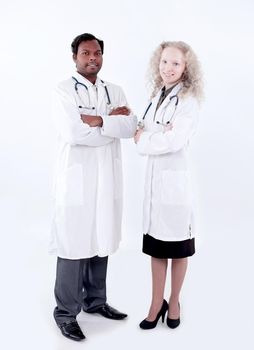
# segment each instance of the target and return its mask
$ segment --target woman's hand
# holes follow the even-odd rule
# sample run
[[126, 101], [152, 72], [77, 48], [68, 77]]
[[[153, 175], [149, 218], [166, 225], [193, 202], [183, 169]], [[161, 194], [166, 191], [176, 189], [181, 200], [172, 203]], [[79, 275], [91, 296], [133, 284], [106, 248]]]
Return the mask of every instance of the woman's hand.
[[144, 131], [143, 129], [137, 129], [134, 135], [134, 141], [136, 144], [139, 140], [141, 135]]

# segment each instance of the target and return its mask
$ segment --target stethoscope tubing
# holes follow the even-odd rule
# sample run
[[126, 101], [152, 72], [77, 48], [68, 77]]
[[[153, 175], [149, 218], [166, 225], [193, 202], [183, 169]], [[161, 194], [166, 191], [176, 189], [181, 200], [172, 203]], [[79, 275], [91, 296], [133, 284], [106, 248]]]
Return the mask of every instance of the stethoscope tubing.
[[[72, 79], [75, 81], [74, 88], [78, 96], [80, 97], [79, 94], [78, 89], [78, 85], [84, 86], [88, 94], [89, 100], [89, 105], [90, 103], [90, 97], [89, 93], [88, 88], [84, 83], [82, 83], [76, 79], [76, 78], [72, 76]], [[111, 105], [111, 101], [107, 86], [103, 80], [101, 80], [102, 83], [106, 93], [107, 99], [107, 104], [110, 105]], [[85, 108], [90, 109], [90, 107], [85, 107], [79, 106], [79, 108]], [[95, 109], [95, 107], [91, 107], [91, 109]]]
[[[177, 94], [176, 95], [172, 95], [169, 100], [168, 105], [169, 105], [171, 101], [175, 98], [176, 99], [175, 104], [174, 112], [173, 113], [169, 120], [165, 123], [169, 125], [172, 120], [176, 111], [177, 106], [179, 102], [179, 98]], [[150, 102], [146, 109], [142, 118], [142, 123], [143, 123], [145, 119], [148, 112], [152, 105], [152, 102]], [[164, 125], [164, 124], [158, 121], [156, 121], [157, 124], [160, 124]], [[155, 111], [154, 117], [154, 121], [155, 121], [155, 117], [156, 113]], [[164, 119], [164, 116], [163, 117]]]

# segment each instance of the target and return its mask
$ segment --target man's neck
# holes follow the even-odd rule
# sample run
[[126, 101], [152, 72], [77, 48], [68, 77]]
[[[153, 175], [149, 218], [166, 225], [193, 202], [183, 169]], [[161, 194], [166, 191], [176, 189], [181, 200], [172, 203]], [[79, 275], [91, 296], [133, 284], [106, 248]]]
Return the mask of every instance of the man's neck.
[[89, 76], [85, 75], [80, 72], [76, 71], [86, 79], [92, 83], [94, 85], [97, 79], [97, 75], [95, 76]]

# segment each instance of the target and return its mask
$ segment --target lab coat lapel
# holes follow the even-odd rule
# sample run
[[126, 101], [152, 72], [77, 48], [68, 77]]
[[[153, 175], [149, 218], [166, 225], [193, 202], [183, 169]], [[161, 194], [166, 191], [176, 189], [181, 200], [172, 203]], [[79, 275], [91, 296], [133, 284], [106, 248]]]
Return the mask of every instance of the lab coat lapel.
[[176, 85], [165, 99], [161, 105], [158, 109], [158, 113], [160, 113], [165, 107], [166, 106], [169, 104], [169, 101], [171, 97], [178, 94], [178, 93], [181, 89], [183, 85], [182, 82], [181, 82]]
[[97, 77], [96, 83], [98, 90], [98, 100], [97, 109], [98, 113], [104, 114], [108, 114], [107, 101], [108, 101], [107, 98], [105, 89], [104, 85], [100, 79], [98, 78]]
[[[165, 123], [168, 120], [167, 115], [172, 115], [174, 111], [175, 107], [175, 100], [173, 99], [170, 104], [170, 98], [173, 96], [177, 95], [180, 90], [183, 87], [182, 82], [181, 82], [176, 85], [165, 99], [158, 109], [157, 111], [155, 120], [157, 120], [161, 122], [161, 123]], [[166, 116], [165, 114], [166, 111]]]
[[161, 93], [161, 89], [160, 89], [156, 96], [153, 98], [152, 103], [150, 110], [150, 112], [152, 117], [151, 120], [152, 118], [152, 122], [155, 117], [156, 109]]

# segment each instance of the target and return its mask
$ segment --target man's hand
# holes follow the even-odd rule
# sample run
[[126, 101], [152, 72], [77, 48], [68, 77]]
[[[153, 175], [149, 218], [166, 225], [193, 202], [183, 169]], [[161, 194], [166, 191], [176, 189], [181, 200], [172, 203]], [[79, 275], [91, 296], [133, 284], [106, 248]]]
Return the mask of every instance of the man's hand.
[[109, 114], [110, 115], [124, 115], [128, 116], [130, 113], [130, 109], [126, 106], [120, 106], [122, 107], [118, 107], [112, 110]]
[[134, 135], [134, 141], [136, 144], [139, 140], [141, 135], [144, 131], [143, 129], [140, 129], [136, 130], [136, 131]]
[[81, 120], [84, 121], [82, 122], [87, 124], [91, 127], [94, 127], [99, 126], [100, 128], [103, 124], [103, 119], [99, 116], [94, 116], [81, 114]]

